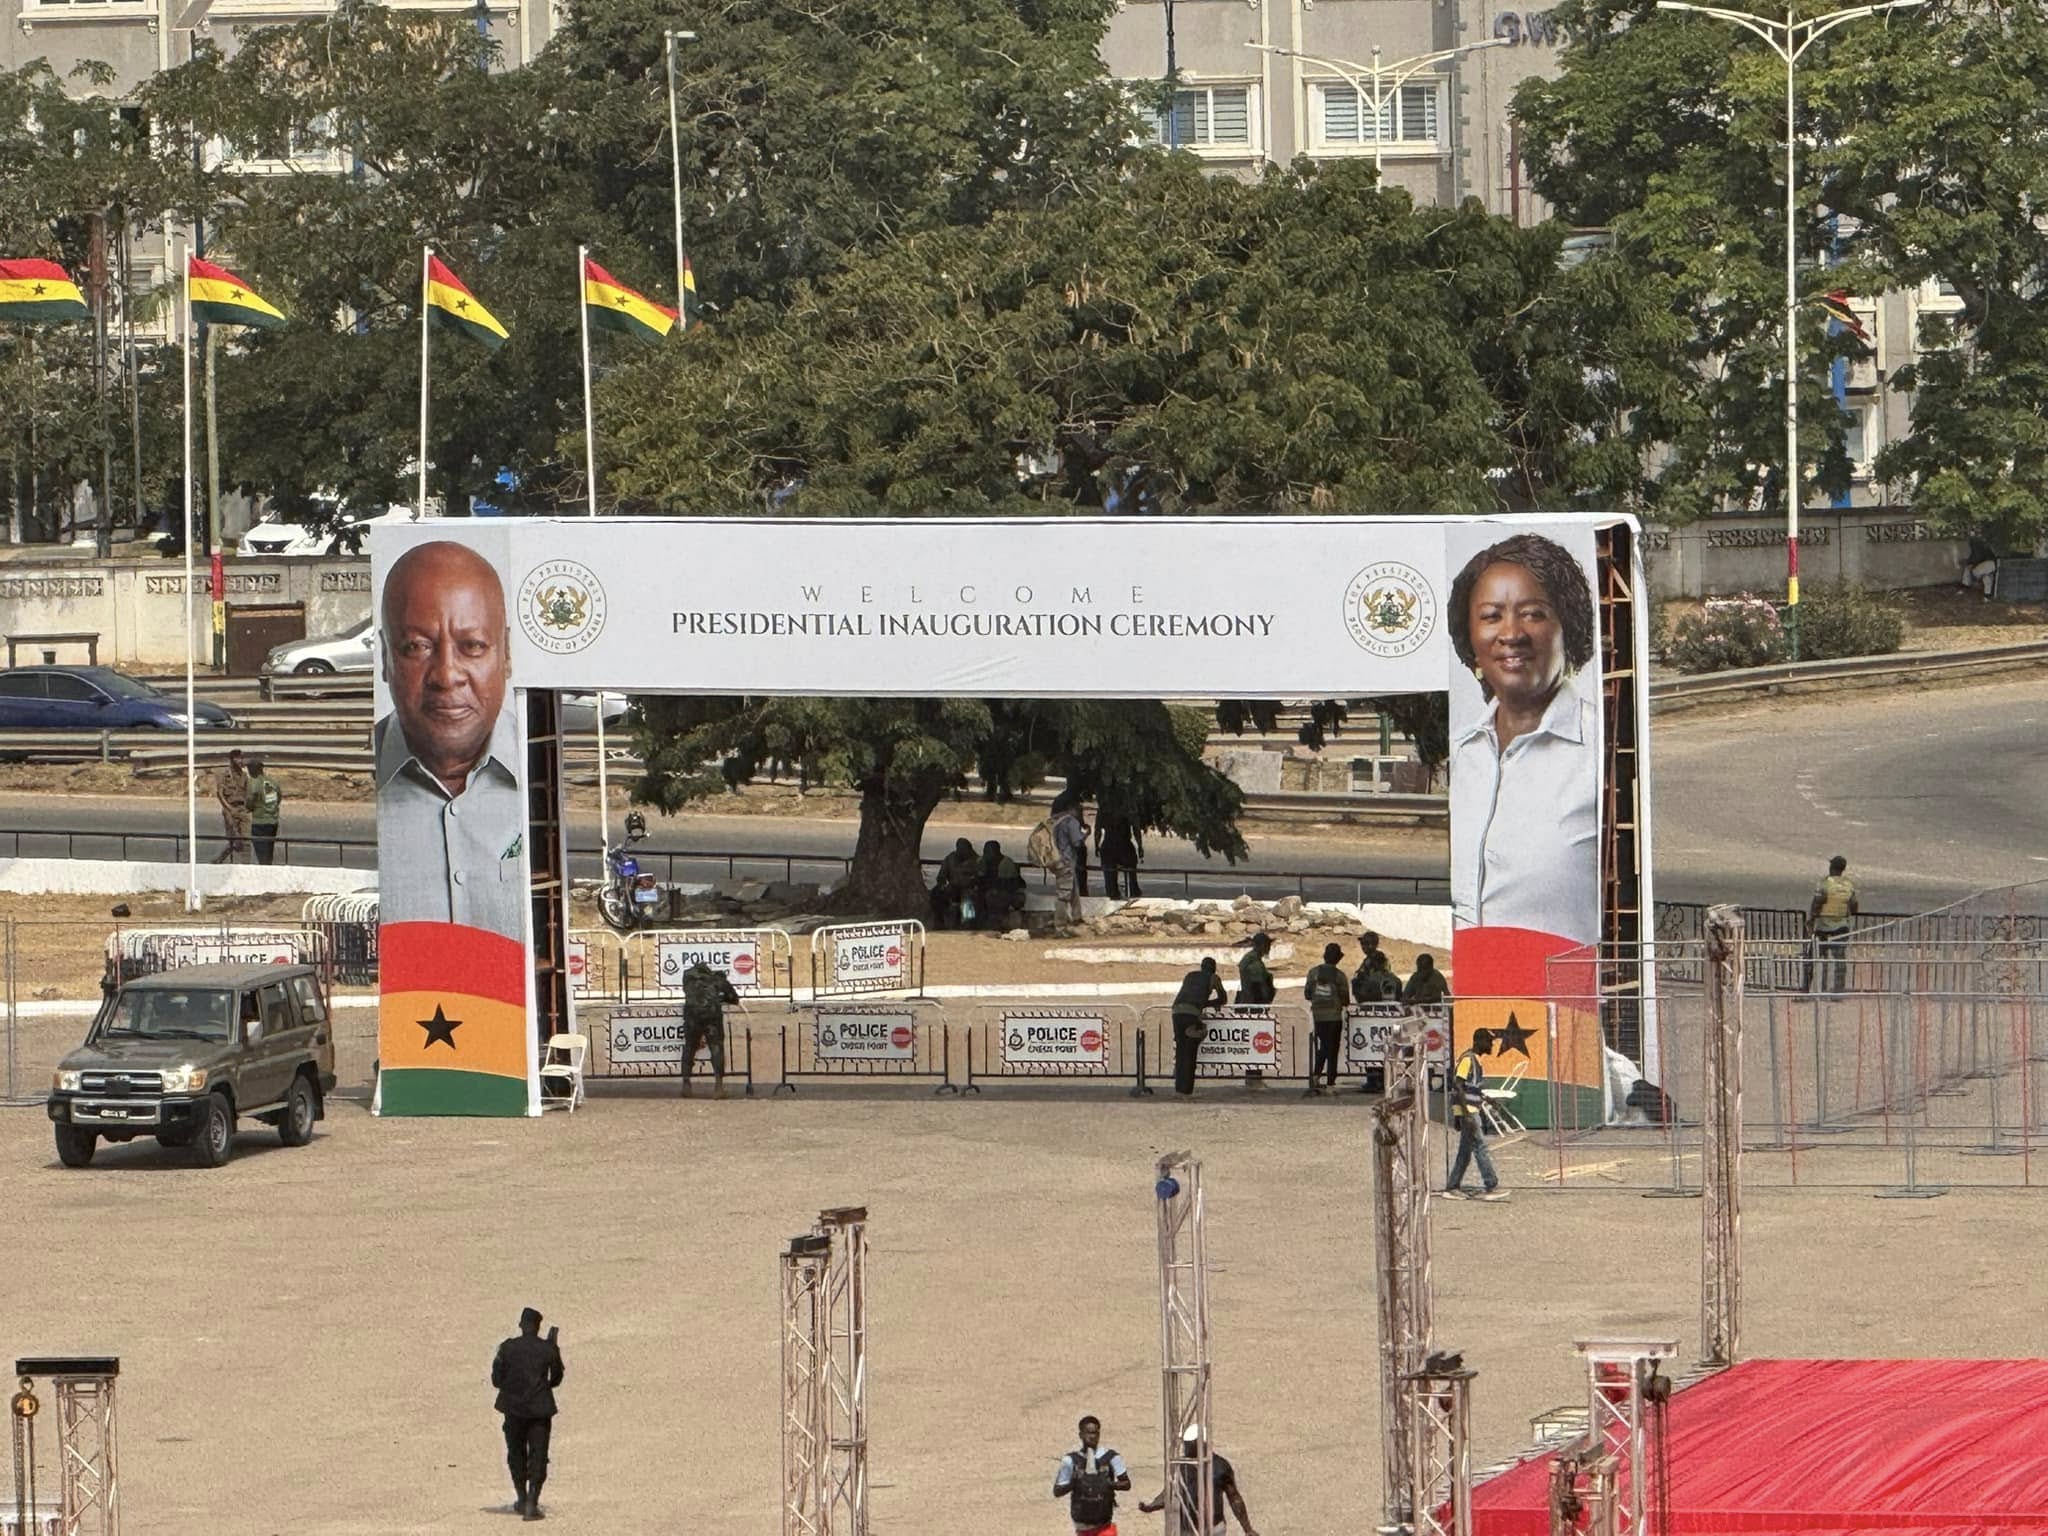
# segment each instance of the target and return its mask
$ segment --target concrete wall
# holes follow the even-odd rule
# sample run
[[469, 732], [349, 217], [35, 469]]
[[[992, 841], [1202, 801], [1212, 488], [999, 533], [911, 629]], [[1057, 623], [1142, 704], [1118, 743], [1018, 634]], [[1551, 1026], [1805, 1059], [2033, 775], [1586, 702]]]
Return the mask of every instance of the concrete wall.
[[[141, 560], [23, 561], [0, 565], [0, 634], [24, 634], [89, 631], [99, 633], [101, 663], [144, 672], [181, 666], [185, 652], [181, 634], [184, 610], [182, 562], [158, 558]], [[269, 561], [229, 559], [226, 568], [228, 606], [304, 602], [309, 637], [334, 634], [368, 614], [370, 599], [368, 558], [320, 558]], [[209, 644], [205, 564], [197, 565], [198, 600], [194, 606], [193, 639], [203, 656]], [[82, 649], [67, 646], [57, 654], [60, 662], [83, 662]], [[40, 654], [24, 654], [23, 662], [41, 661]]]
[[[1942, 535], [1907, 509], [1891, 508], [1838, 512], [1812, 511], [1801, 513], [1800, 577], [1807, 583], [1847, 581], [1879, 590], [1924, 587], [1957, 581], [1965, 542]], [[1749, 592], [1781, 596], [1785, 580], [1784, 521], [1782, 517], [1729, 517], [1676, 529], [1648, 528], [1644, 536], [1645, 560], [1653, 594], [1658, 597], [1694, 597]]]

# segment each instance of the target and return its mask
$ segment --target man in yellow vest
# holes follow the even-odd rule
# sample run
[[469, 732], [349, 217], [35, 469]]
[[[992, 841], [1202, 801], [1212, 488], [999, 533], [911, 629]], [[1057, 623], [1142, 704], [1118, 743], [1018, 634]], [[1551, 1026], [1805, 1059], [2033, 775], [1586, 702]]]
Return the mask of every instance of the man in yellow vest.
[[1853, 918], [1860, 912], [1855, 884], [1846, 876], [1847, 860], [1837, 855], [1830, 860], [1828, 874], [1815, 889], [1809, 907], [1810, 948], [1802, 990], [1810, 992], [1814, 989], [1817, 969], [1827, 969], [1831, 957], [1832, 962], [1829, 992], [1839, 994], [1845, 990], [1847, 971], [1847, 945]]

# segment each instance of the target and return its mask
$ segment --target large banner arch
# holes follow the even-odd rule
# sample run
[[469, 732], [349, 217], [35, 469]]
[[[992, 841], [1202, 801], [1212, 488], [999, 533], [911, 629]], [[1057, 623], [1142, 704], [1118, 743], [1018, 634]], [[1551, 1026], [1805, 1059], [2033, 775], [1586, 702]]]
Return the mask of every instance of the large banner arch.
[[[1311, 698], [1450, 691], [1452, 724], [1453, 977], [1460, 995], [1547, 1001], [1540, 982], [1549, 956], [1593, 941], [1631, 939], [1603, 924], [1604, 739], [1599, 634], [1603, 547], [1635, 548], [1630, 518], [1583, 516], [1193, 519], [546, 519], [383, 526], [372, 533], [373, 600], [379, 626], [376, 747], [384, 969], [377, 1110], [382, 1114], [538, 1113], [531, 808], [524, 694], [532, 691], [974, 697]], [[1598, 1062], [1531, 1061], [1530, 1077], [1560, 1076], [1598, 1093]], [[1628, 877], [1635, 911], [1649, 911], [1647, 846]], [[1636, 824], [1647, 822], [1647, 759], [1635, 742]], [[1641, 714], [1646, 656], [1635, 654], [1628, 699]], [[1526, 1044], [1504, 1017], [1488, 1039]], [[1631, 631], [1637, 654], [1648, 629], [1637, 612]], [[1620, 584], [1640, 604], [1639, 570]]]

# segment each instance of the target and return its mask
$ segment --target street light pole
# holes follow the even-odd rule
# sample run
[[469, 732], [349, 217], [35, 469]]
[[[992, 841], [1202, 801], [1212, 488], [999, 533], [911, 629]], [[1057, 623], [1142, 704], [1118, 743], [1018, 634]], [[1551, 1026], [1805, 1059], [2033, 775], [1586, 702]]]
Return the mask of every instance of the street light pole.
[[[1372, 47], [1370, 65], [1313, 55], [1284, 46], [1247, 41], [1246, 46], [1254, 51], [1292, 58], [1336, 72], [1350, 85], [1360, 100], [1361, 112], [1369, 104], [1372, 114], [1373, 165], [1377, 176], [1381, 172], [1386, 108], [1390, 101], [1397, 101], [1400, 90], [1413, 76], [1432, 66], [1481, 49], [1506, 45], [1508, 40], [1496, 37], [1382, 64], [1380, 47]], [[1362, 77], [1371, 78], [1369, 91]]]
[[1800, 631], [1798, 571], [1799, 519], [1801, 505], [1798, 436], [1798, 388], [1796, 208], [1796, 62], [1820, 36], [1846, 23], [1889, 11], [1923, 6], [1927, 0], [1885, 0], [1799, 21], [1789, 2], [1783, 20], [1680, 0], [1658, 0], [1658, 10], [1694, 13], [1737, 25], [1760, 37], [1785, 63], [1785, 280], [1784, 313], [1785, 347], [1786, 514], [1787, 534], [1786, 623], [1793, 659], [1800, 659]]
[[688, 320], [685, 290], [685, 266], [676, 75], [676, 45], [680, 42], [693, 42], [698, 39], [695, 31], [666, 31], [664, 35], [667, 82], [667, 99], [671, 147], [675, 261], [675, 280], [678, 314]]

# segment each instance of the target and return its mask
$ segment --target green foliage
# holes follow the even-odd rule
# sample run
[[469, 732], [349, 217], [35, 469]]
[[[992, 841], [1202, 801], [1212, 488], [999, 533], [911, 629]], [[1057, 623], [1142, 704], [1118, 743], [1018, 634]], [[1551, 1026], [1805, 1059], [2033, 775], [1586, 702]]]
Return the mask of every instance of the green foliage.
[[1710, 599], [1701, 607], [1684, 613], [1677, 619], [1666, 647], [1667, 658], [1683, 673], [1701, 673], [1766, 665], [1790, 659], [1789, 640], [1775, 607], [1761, 597], [1745, 594], [1734, 598]]
[[1899, 649], [1905, 622], [1900, 608], [1885, 595], [1872, 593], [1856, 585], [1829, 583], [1802, 587], [1799, 614], [1802, 659], [1817, 660], [1890, 653]]

